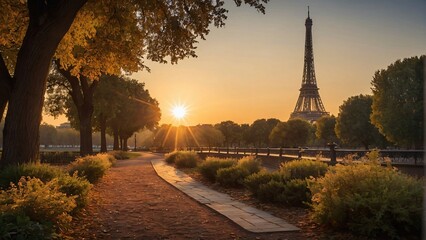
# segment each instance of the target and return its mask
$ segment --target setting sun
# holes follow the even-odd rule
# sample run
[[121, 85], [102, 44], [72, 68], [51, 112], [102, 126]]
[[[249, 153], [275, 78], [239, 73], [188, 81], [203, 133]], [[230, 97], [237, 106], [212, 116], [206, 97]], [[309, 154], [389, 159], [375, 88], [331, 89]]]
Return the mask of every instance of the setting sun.
[[181, 105], [177, 105], [172, 108], [172, 113], [173, 117], [179, 120], [183, 119], [186, 116], [187, 112], [187, 108], [185, 106]]

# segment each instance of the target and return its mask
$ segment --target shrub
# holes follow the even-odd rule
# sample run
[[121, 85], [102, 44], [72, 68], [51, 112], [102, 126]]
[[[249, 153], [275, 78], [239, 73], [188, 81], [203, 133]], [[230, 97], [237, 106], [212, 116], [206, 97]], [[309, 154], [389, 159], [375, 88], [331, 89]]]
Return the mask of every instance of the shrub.
[[249, 172], [249, 175], [259, 172], [262, 168], [261, 165], [261, 161], [253, 156], [247, 156], [245, 157], [244, 157], [239, 160], [238, 159], [237, 167], [244, 169]]
[[281, 193], [285, 191], [285, 182], [283, 181], [271, 180], [267, 182], [257, 185], [257, 188], [252, 188], [255, 189], [255, 195], [260, 201], [267, 202], [278, 202], [278, 195], [282, 195]]
[[328, 225], [334, 228], [343, 229], [349, 229], [355, 233], [367, 236], [371, 238], [382, 235], [388, 238], [396, 238], [413, 234], [420, 236], [422, 217], [422, 196], [423, 190], [421, 181], [415, 179], [397, 172], [390, 168], [385, 168], [373, 163], [361, 163], [346, 166], [338, 165], [334, 167], [321, 178], [314, 182], [310, 183], [309, 187], [312, 193], [312, 206], [313, 210], [312, 215], [317, 222]]
[[244, 157], [238, 160], [237, 165], [232, 167], [226, 168], [222, 168], [217, 171], [216, 179], [222, 186], [227, 187], [240, 187], [244, 185], [245, 178], [252, 174], [259, 172], [261, 169], [261, 164], [259, 160], [251, 156], [247, 156], [249, 157]]
[[87, 206], [86, 205], [88, 201], [88, 196], [89, 192], [92, 187], [92, 184], [87, 180], [78, 176], [76, 171], [72, 176], [68, 175], [68, 174], [61, 176], [58, 178], [59, 190], [64, 193], [69, 197], [73, 197], [75, 196], [76, 203], [77, 205], [75, 210], [79, 210], [85, 206]]
[[184, 151], [175, 151], [165, 155], [165, 161], [169, 164], [174, 164], [179, 168], [191, 168], [196, 167], [199, 160], [198, 154], [196, 152]]
[[123, 160], [133, 158], [141, 155], [138, 153], [133, 152], [119, 151], [111, 151], [107, 154], [114, 156], [115, 159], [119, 160]]
[[174, 164], [175, 162], [176, 157], [182, 153], [181, 151], [176, 151], [166, 154], [165, 155], [165, 161], [169, 164]]
[[[63, 193], [59, 191], [59, 185], [56, 178], [44, 184], [40, 179], [34, 178], [26, 178], [22, 177], [17, 185], [13, 185], [10, 189], [0, 191], [0, 218], [2, 223], [0, 232], [7, 235], [14, 235], [18, 234], [22, 237], [27, 234], [36, 233], [38, 234], [34, 236], [47, 234], [50, 235], [55, 231], [60, 231], [67, 228], [72, 219], [70, 213], [76, 206], [74, 197], [68, 197]], [[38, 233], [40, 229], [42, 232]]]
[[283, 191], [278, 194], [277, 195], [276, 199], [274, 199], [276, 202], [281, 203], [292, 206], [305, 206], [305, 204], [310, 202], [311, 195], [310, 191], [307, 186], [307, 181], [304, 179], [292, 179], [285, 182]]
[[245, 185], [252, 193], [256, 197], [261, 201], [266, 202], [271, 202], [289, 205], [294, 206], [304, 206], [306, 202], [309, 202], [310, 198], [310, 192], [307, 186], [306, 180], [298, 179], [287, 179], [279, 172], [273, 172], [271, 173], [264, 171], [248, 176], [245, 181]]
[[0, 213], [0, 235], [1, 239], [27, 239], [42, 240], [49, 239], [53, 238], [54, 233], [52, 228], [30, 220], [27, 216], [23, 215], [16, 215], [8, 213]]
[[244, 180], [250, 173], [245, 169], [235, 166], [232, 167], [219, 169], [217, 173], [216, 179], [218, 183], [225, 187], [239, 187], [243, 185], [244, 181]]
[[253, 174], [249, 176], [244, 180], [244, 184], [249, 191], [255, 196], [258, 197], [258, 190], [260, 185], [266, 184], [273, 180], [278, 182], [282, 182], [282, 177], [280, 173], [276, 172], [274, 172], [260, 171], [260, 172]]
[[177, 168], [193, 168], [197, 166], [197, 162], [200, 161], [198, 154], [195, 152], [180, 152], [175, 159], [175, 164]]
[[23, 175], [24, 176], [34, 177], [39, 179], [44, 182], [47, 182], [53, 179], [61, 176], [66, 174], [61, 168], [47, 164], [31, 163], [26, 163], [24, 164], [16, 165], [12, 165], [8, 166], [1, 171], [0, 172], [0, 188], [6, 189], [6, 188], [10, 187], [10, 183], [15, 183], [16, 185]]
[[212, 157], [207, 157], [205, 161], [201, 164], [199, 168], [200, 172], [204, 177], [213, 182], [217, 180], [216, 179], [217, 171], [222, 168], [228, 168], [236, 164], [236, 160], [235, 159], [227, 158], [227, 159]]
[[94, 156], [88, 156], [80, 158], [70, 164], [69, 171], [72, 176], [76, 171], [79, 177], [84, 177], [91, 183], [98, 181], [106, 172], [112, 165], [111, 160], [112, 162], [113, 156], [106, 154], [98, 154]]
[[304, 179], [312, 177], [316, 178], [319, 177], [324, 176], [324, 175], [328, 168], [327, 164], [319, 161], [315, 161], [303, 159], [301, 160], [295, 160], [287, 162], [281, 164], [280, 171], [284, 176], [285, 178], [290, 179]]

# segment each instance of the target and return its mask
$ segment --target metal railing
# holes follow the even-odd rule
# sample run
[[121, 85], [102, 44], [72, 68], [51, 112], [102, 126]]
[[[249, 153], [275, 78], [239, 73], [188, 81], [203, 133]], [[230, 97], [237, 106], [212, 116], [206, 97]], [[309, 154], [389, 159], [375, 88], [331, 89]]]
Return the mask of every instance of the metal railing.
[[[366, 155], [370, 150], [344, 149], [331, 149], [331, 145], [330, 148], [317, 148], [313, 149], [307, 148], [250, 148], [228, 147], [190, 147], [178, 150], [195, 151], [201, 153], [233, 154], [236, 155], [252, 155], [267, 156], [284, 157], [305, 158], [318, 159], [326, 161], [333, 161], [332, 156], [334, 151], [336, 160], [339, 161], [350, 156], [354, 160], [358, 160]], [[422, 165], [424, 165], [424, 158], [425, 150], [385, 150], [378, 150], [381, 157], [389, 159], [393, 164]]]

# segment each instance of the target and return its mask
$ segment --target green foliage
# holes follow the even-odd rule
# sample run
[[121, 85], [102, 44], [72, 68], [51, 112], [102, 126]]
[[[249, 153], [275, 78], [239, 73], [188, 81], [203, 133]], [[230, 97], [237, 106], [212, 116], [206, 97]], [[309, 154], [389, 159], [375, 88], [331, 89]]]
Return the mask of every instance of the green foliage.
[[175, 151], [167, 154], [165, 154], [165, 161], [169, 164], [174, 164], [177, 157], [177, 156], [181, 154], [181, 152], [179, 151]]
[[424, 119], [424, 63], [426, 56], [407, 58], [403, 60], [398, 60], [387, 68], [376, 72], [371, 83], [373, 94], [371, 121], [389, 141], [396, 143], [400, 146], [407, 147], [415, 147], [419, 148], [423, 145]]
[[259, 160], [252, 156], [248, 156], [242, 158], [238, 160], [237, 165], [227, 168], [222, 168], [217, 171], [216, 179], [219, 184], [226, 187], [240, 187], [244, 185], [245, 178], [252, 174], [259, 172], [261, 169], [261, 164]]
[[224, 137], [224, 144], [229, 147], [230, 146], [237, 143], [241, 140], [242, 136], [242, 130], [240, 125], [232, 121], [224, 121], [214, 126], [216, 129], [220, 130]]
[[243, 185], [244, 181], [245, 178], [251, 174], [245, 169], [235, 166], [227, 168], [222, 168], [217, 171], [217, 174], [216, 179], [219, 184], [225, 187], [240, 187]]
[[283, 147], [287, 147], [291, 146], [294, 147], [306, 145], [310, 138], [313, 126], [308, 122], [301, 119], [291, 119], [290, 121], [278, 123], [272, 130], [269, 136], [272, 145], [277, 146]]
[[7, 213], [2, 213], [0, 216], [0, 238], [5, 240], [14, 239], [26, 239], [43, 240], [53, 238], [51, 237], [55, 234], [50, 226], [43, 225], [37, 222], [31, 221], [28, 216], [24, 215], [25, 214], [19, 215]]
[[281, 172], [269, 172], [264, 171], [248, 176], [245, 180], [245, 185], [255, 197], [264, 202], [270, 202], [294, 206], [304, 206], [306, 202], [309, 202], [310, 198], [310, 192], [307, 187], [307, 183], [305, 179], [289, 179]]
[[293, 180], [281, 181], [272, 180], [264, 184], [260, 184], [256, 190], [256, 195], [259, 200], [266, 202], [271, 202], [293, 206], [304, 206], [305, 203], [309, 201], [310, 196], [310, 192], [307, 186], [306, 180], [296, 179], [291, 179]]
[[421, 232], [422, 214], [422, 199], [423, 191], [422, 182], [410, 177], [397, 172], [391, 168], [385, 168], [373, 162], [355, 163], [347, 166], [339, 165], [332, 168], [326, 173], [324, 177], [310, 183], [309, 187], [312, 193], [312, 217], [318, 222], [329, 226], [336, 229], [348, 229], [356, 234], [367, 236], [371, 238], [381, 237], [392, 238], [407, 237], [411, 235], [419, 237]]
[[112, 156], [117, 160], [122, 160], [134, 158], [140, 156], [140, 154], [138, 153], [122, 151], [111, 151], [107, 153]]
[[259, 172], [251, 175], [246, 178], [244, 182], [245, 187], [255, 196], [258, 197], [258, 189], [260, 185], [266, 184], [272, 181], [274, 181], [279, 182], [284, 180], [282, 180], [282, 176], [283, 175], [278, 172], [273, 172], [261, 171]]
[[324, 176], [328, 168], [327, 164], [319, 161], [315, 161], [304, 159], [299, 160], [295, 160], [287, 162], [282, 163], [279, 170], [283, 175], [284, 179], [304, 179], [312, 177], [316, 178], [319, 177]]
[[112, 156], [107, 154], [98, 154], [94, 156], [88, 156], [80, 158], [70, 164], [69, 169], [69, 173], [73, 175], [76, 171], [79, 177], [84, 177], [91, 183], [98, 181], [106, 172], [112, 165], [111, 161], [116, 158]]
[[370, 95], [360, 95], [348, 98], [339, 108], [339, 113], [336, 121], [335, 130], [338, 137], [342, 142], [352, 146], [364, 146], [367, 150], [370, 145], [380, 145], [384, 143], [384, 137], [380, 134], [378, 130], [370, 121], [370, 116], [372, 112], [371, 106], [373, 99]]
[[22, 176], [28, 176], [37, 178], [44, 182], [47, 182], [55, 178], [57, 178], [66, 174], [61, 168], [47, 164], [29, 163], [18, 165], [11, 165], [7, 167], [0, 171], [0, 188], [4, 189], [10, 187], [10, 183], [14, 183], [17, 184], [19, 180], [20, 180]]
[[337, 137], [335, 131], [336, 117], [332, 115], [331, 116], [325, 115], [316, 121], [316, 130], [315, 134], [318, 139], [322, 139], [325, 143], [333, 142], [337, 142]]
[[181, 152], [181, 154], [179, 154], [175, 160], [175, 164], [177, 168], [193, 168], [197, 166], [197, 163], [201, 160], [196, 152]]
[[184, 151], [175, 151], [173, 152], [165, 155], [165, 161], [170, 164], [175, 164], [177, 168], [193, 168], [197, 166], [197, 164], [200, 160], [197, 153], [196, 152]]
[[255, 120], [250, 126], [250, 130], [249, 128], [251, 141], [255, 146], [260, 147], [265, 146], [269, 146], [269, 136], [273, 128], [279, 123], [280, 123], [280, 120], [273, 118], [269, 118], [271, 119], [261, 119]]
[[[76, 207], [75, 197], [68, 197], [63, 193], [59, 191], [59, 185], [57, 179], [44, 183], [39, 179], [35, 178], [26, 178], [22, 177], [17, 185], [13, 185], [10, 189], [0, 191], [0, 218], [2, 223], [0, 232], [6, 236], [16, 235], [14, 230], [18, 229], [17, 234], [23, 237], [28, 234], [36, 233], [34, 234], [41, 237], [45, 234], [50, 235], [57, 231], [61, 231], [67, 228], [72, 219], [70, 215], [71, 211]], [[48, 231], [51, 228], [53, 232]], [[41, 230], [43, 232], [37, 232]]]
[[236, 164], [237, 160], [236, 159], [226, 158], [227, 159], [212, 157], [207, 157], [205, 161], [199, 166], [199, 170], [202, 175], [207, 179], [210, 181], [215, 182], [216, 180], [217, 171], [220, 169], [224, 168], [228, 168]]
[[72, 176], [68, 175], [68, 174], [60, 176], [58, 179], [59, 189], [62, 193], [64, 193], [69, 197], [75, 197], [76, 204], [76, 208], [74, 212], [81, 209], [82, 208], [87, 205], [88, 200], [88, 196], [89, 192], [92, 187], [92, 185], [89, 181], [84, 178], [78, 176], [76, 171]]
[[237, 167], [241, 168], [247, 171], [250, 175], [258, 172], [262, 169], [260, 160], [253, 156], [247, 156], [238, 160], [237, 165]]

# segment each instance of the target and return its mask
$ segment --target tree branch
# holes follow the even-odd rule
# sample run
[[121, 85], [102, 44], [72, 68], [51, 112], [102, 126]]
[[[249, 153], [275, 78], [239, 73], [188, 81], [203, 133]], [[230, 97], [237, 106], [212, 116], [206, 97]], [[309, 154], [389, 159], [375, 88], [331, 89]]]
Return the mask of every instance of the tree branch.
[[1, 121], [7, 104], [9, 100], [13, 84], [12, 78], [5, 63], [2, 55], [0, 53], [0, 123]]

